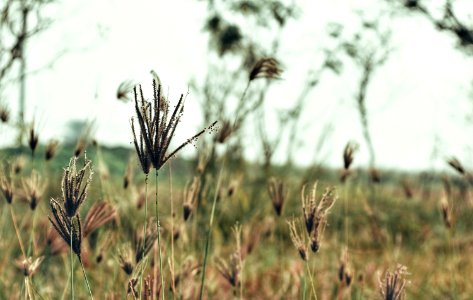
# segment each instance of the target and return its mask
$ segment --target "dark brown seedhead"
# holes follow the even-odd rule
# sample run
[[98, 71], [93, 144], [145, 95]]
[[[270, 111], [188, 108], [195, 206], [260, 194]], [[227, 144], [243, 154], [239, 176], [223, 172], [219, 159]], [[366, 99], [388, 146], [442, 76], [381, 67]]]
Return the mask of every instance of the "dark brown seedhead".
[[41, 256], [33, 260], [32, 257], [18, 259], [14, 262], [16, 267], [20, 270], [25, 277], [29, 277], [34, 275], [36, 273], [45, 257]]
[[293, 219], [292, 221], [286, 221], [289, 227], [290, 233], [290, 237], [294, 245], [298, 251], [300, 256], [302, 260], [307, 261], [308, 259], [308, 253], [307, 244], [305, 241], [304, 237], [300, 235], [298, 230], [297, 228], [298, 224], [297, 220]]
[[281, 216], [285, 202], [288, 196], [288, 191], [286, 187], [286, 186], [282, 180], [274, 178], [270, 178], [268, 182], [268, 193], [270, 197], [273, 207], [275, 211], [278, 216]]
[[[153, 245], [158, 237], [158, 233], [156, 227], [152, 226], [150, 226], [149, 228], [148, 226], [146, 233], [146, 237], [144, 238], [141, 231], [135, 235], [134, 245], [135, 251], [135, 262], [138, 263], [146, 256], [153, 246]], [[148, 223], [152, 224], [152, 222]]]
[[79, 216], [69, 216], [58, 201], [51, 199], [50, 204], [51, 210], [53, 214], [53, 217], [48, 217], [51, 223], [57, 232], [67, 244], [71, 247], [73, 251], [80, 259], [81, 255], [81, 245], [83, 236], [82, 233], [82, 227], [81, 222]]
[[151, 103], [145, 100], [140, 84], [134, 88], [135, 107], [136, 115], [140, 131], [138, 139], [132, 122], [132, 129], [134, 137], [135, 148], [141, 161], [148, 156], [154, 168], [158, 170], [172, 157], [178, 153], [185, 146], [194, 142], [204, 133], [214, 127], [217, 122], [202, 130], [190, 138], [168, 154], [168, 149], [174, 136], [177, 127], [183, 114], [184, 108], [184, 97], [182, 94], [172, 113], [170, 110], [170, 104], [166, 98], [161, 95], [161, 85], [153, 78], [153, 102]]
[[188, 220], [191, 214], [194, 209], [195, 202], [197, 201], [198, 195], [200, 188], [200, 177], [198, 176], [194, 176], [192, 183], [188, 184], [185, 189], [184, 192], [183, 214], [184, 221]]
[[452, 157], [448, 159], [447, 162], [451, 167], [461, 175], [465, 175], [466, 172], [463, 166], [459, 160], [455, 157]]
[[4, 166], [4, 170], [0, 176], [0, 189], [6, 200], [8, 204], [11, 204], [13, 200], [14, 192], [14, 183], [11, 174], [11, 168], [8, 164], [7, 166]]
[[28, 144], [32, 152], [32, 155], [34, 155], [34, 153], [37, 147], [39, 140], [39, 136], [37, 131], [35, 128], [34, 121], [29, 128], [28, 140]]
[[282, 70], [279, 63], [276, 59], [272, 58], [263, 58], [259, 60], [258, 60], [255, 65], [251, 71], [249, 75], [249, 81], [252, 81], [258, 78], [277, 79], [279, 79], [281, 74], [282, 74]]
[[116, 96], [118, 100], [123, 102], [127, 102], [131, 101], [131, 92], [134, 86], [134, 85], [133, 81], [129, 80], [128, 80], [121, 82], [118, 87], [116, 94]]
[[348, 142], [345, 147], [343, 153], [344, 169], [347, 170], [348, 170], [353, 162], [354, 158], [354, 154], [358, 149], [359, 145], [354, 142]]
[[67, 168], [64, 170], [64, 174], [62, 180], [62, 189], [65, 213], [71, 218], [77, 214], [79, 208], [86, 198], [87, 194], [92, 178], [93, 173], [91, 160], [88, 160], [86, 156], [84, 156], [84, 164], [81, 169], [77, 170], [77, 157], [72, 157]]
[[405, 266], [398, 264], [394, 272], [387, 271], [383, 279], [379, 278], [379, 291], [381, 295], [384, 300], [399, 300], [403, 299], [405, 292], [405, 287], [409, 283], [405, 278], [406, 275], [409, 275]]
[[35, 210], [35, 209], [40, 201], [45, 190], [47, 186], [47, 182], [45, 182], [40, 178], [39, 173], [34, 170], [31, 173], [30, 177], [22, 179], [23, 191], [23, 198], [27, 201], [29, 205], [31, 210]]
[[54, 140], [50, 140], [46, 146], [45, 155], [45, 159], [46, 161], [50, 161], [56, 154], [58, 148], [59, 142], [60, 141], [56, 140], [52, 139]]
[[335, 189], [332, 187], [327, 188], [317, 204], [316, 194], [317, 182], [313, 186], [311, 193], [306, 196], [304, 185], [301, 192], [301, 198], [303, 214], [307, 232], [310, 238], [310, 245], [311, 249], [315, 254], [319, 249], [327, 221], [327, 214], [336, 201]]
[[91, 233], [105, 224], [109, 222], [114, 219], [117, 215], [116, 209], [112, 207], [109, 203], [103, 201], [101, 202], [95, 202], [89, 210], [85, 218], [84, 223], [84, 237], [87, 237]]

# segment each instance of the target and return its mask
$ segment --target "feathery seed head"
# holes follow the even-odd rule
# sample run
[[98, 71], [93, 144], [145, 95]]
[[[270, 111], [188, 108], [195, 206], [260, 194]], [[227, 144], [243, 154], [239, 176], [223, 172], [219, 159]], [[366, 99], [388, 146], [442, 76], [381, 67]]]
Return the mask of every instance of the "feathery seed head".
[[294, 219], [291, 221], [286, 221], [289, 227], [291, 240], [298, 251], [300, 256], [302, 260], [307, 261], [308, 259], [308, 252], [307, 245], [304, 238], [299, 234], [297, 227], [298, 222]]
[[58, 201], [51, 199], [50, 204], [51, 210], [53, 214], [53, 217], [48, 217], [51, 223], [58, 233], [67, 244], [72, 247], [73, 252], [81, 259], [81, 245], [83, 236], [82, 233], [82, 227], [79, 215], [69, 216]]
[[23, 191], [23, 198], [27, 201], [29, 205], [31, 210], [35, 210], [35, 209], [40, 201], [45, 190], [48, 182], [43, 182], [40, 177], [38, 172], [35, 170], [33, 170], [29, 178], [22, 179]]
[[276, 59], [272, 58], [263, 58], [259, 60], [258, 60], [251, 71], [249, 75], [249, 81], [252, 81], [258, 78], [277, 79], [279, 79], [281, 74], [282, 74], [282, 70], [280, 67], [279, 63]]
[[394, 272], [386, 272], [383, 280], [379, 279], [379, 290], [381, 295], [384, 300], [400, 300], [404, 298], [406, 284], [410, 283], [405, 279], [405, 276], [410, 274], [407, 271], [407, 267], [400, 264], [398, 264]]
[[32, 257], [18, 259], [14, 262], [16, 266], [22, 273], [25, 277], [29, 277], [34, 275], [36, 273], [45, 257], [42, 256], [37, 258], [33, 261]]
[[271, 178], [268, 182], [268, 192], [272, 202], [273, 207], [275, 211], [278, 216], [281, 216], [284, 205], [288, 195], [288, 192], [286, 186], [283, 181], [275, 178]]
[[52, 139], [54, 140], [50, 140], [46, 146], [45, 156], [45, 160], [48, 161], [52, 159], [56, 154], [59, 143], [59, 142], [60, 141]]
[[64, 170], [64, 174], [62, 180], [62, 191], [65, 211], [70, 218], [71, 218], [77, 214], [78, 210], [86, 198], [89, 187], [92, 180], [93, 173], [91, 160], [88, 160], [86, 156], [84, 156], [84, 166], [79, 170], [77, 170], [77, 157], [72, 157], [67, 168]]

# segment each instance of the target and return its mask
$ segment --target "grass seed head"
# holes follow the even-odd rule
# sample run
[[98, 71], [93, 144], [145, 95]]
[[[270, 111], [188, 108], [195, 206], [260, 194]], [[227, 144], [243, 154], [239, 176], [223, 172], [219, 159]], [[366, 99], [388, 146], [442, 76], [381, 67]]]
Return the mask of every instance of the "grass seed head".
[[10, 173], [11, 168], [9, 165], [5, 165], [7, 166], [4, 166], [4, 173], [3, 171], [1, 175], [0, 173], [0, 189], [4, 197], [8, 204], [10, 204], [13, 202], [14, 192], [14, 184], [13, 180], [11, 176], [11, 171]]
[[289, 227], [291, 240], [298, 251], [300, 256], [302, 260], [307, 261], [308, 259], [308, 252], [307, 245], [304, 238], [300, 235], [298, 230], [297, 227], [298, 222], [294, 219], [290, 221], [286, 221]]
[[394, 272], [387, 271], [383, 279], [379, 279], [379, 290], [381, 295], [384, 300], [399, 300], [404, 299], [405, 290], [406, 284], [410, 283], [405, 279], [405, 276], [410, 274], [407, 271], [407, 267], [400, 264], [398, 264]]
[[252, 81], [258, 78], [275, 79], [279, 79], [281, 74], [282, 74], [282, 70], [279, 63], [276, 59], [272, 58], [263, 58], [258, 60], [250, 72], [249, 77], [249, 81]]
[[51, 223], [58, 233], [66, 243], [67, 245], [71, 246], [72, 250], [81, 259], [81, 247], [83, 235], [82, 234], [82, 228], [81, 221], [79, 216], [69, 216], [58, 201], [51, 199], [50, 204], [53, 215], [53, 217], [48, 217]]
[[46, 161], [50, 161], [56, 154], [58, 148], [59, 142], [60, 141], [56, 140], [52, 139], [54, 140], [50, 140], [46, 146], [45, 155], [45, 159]]
[[88, 160], [86, 156], [84, 156], [84, 164], [81, 169], [77, 170], [77, 157], [72, 157], [67, 168], [64, 170], [64, 174], [62, 180], [62, 190], [65, 213], [71, 218], [76, 215], [80, 207], [87, 197], [88, 190], [92, 180], [93, 173], [91, 160]]
[[29, 178], [22, 178], [23, 192], [23, 198], [27, 201], [29, 205], [31, 210], [35, 210], [38, 204], [42, 198], [42, 196], [47, 186], [47, 182], [43, 182], [43, 181], [40, 177], [39, 173], [35, 170], [33, 170]]
[[268, 193], [270, 197], [273, 207], [275, 211], [278, 216], [281, 216], [284, 206], [286, 200], [288, 196], [288, 192], [286, 186], [283, 181], [275, 178], [270, 178], [268, 182]]

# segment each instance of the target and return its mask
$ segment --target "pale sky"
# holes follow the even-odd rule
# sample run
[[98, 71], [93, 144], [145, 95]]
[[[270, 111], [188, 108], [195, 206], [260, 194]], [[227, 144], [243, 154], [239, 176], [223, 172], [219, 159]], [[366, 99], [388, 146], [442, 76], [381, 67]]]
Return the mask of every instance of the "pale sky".
[[[55, 63], [53, 68], [36, 73], [29, 78], [27, 89], [27, 120], [34, 115], [39, 122], [43, 141], [52, 137], [61, 137], [65, 132], [65, 124], [72, 119], [97, 119], [96, 137], [99, 141], [113, 145], [128, 145], [131, 140], [129, 120], [133, 113], [132, 105], [116, 101], [115, 94], [119, 83], [128, 78], [142, 83], [147, 93], [151, 82], [150, 69], [156, 70], [172, 101], [187, 92], [189, 80], [205, 73], [207, 38], [202, 30], [206, 14], [206, 1], [187, 0], [167, 1], [84, 0], [80, 1], [62, 1], [51, 8], [50, 13], [59, 16], [49, 29], [28, 45], [29, 70], [35, 70], [47, 64], [61, 52], [66, 51]], [[367, 102], [373, 140], [378, 163], [382, 167], [413, 170], [434, 167], [438, 170], [445, 169], [444, 158], [454, 154], [466, 165], [473, 164], [471, 134], [473, 127], [465, 118], [473, 107], [471, 100], [473, 69], [473, 58], [455, 49], [455, 38], [446, 33], [438, 33], [426, 19], [417, 16], [396, 19], [391, 25], [395, 49], [384, 66], [379, 69], [369, 87]], [[355, 159], [354, 167], [368, 165], [368, 152], [362, 137], [359, 119], [354, 100], [359, 73], [348, 64], [341, 75], [325, 74], [320, 83], [310, 94], [309, 104], [304, 113], [300, 138], [303, 142], [297, 153], [297, 162], [301, 164], [311, 163], [314, 156], [313, 151], [322, 129], [331, 122], [334, 130], [318, 158], [333, 166], [340, 166], [342, 149], [348, 140], [356, 140], [360, 145], [360, 150]], [[326, 27], [329, 22], [339, 22], [350, 28], [356, 24], [355, 9], [368, 11], [381, 1], [367, 0], [350, 2], [341, 0], [323, 1], [297, 1], [302, 12], [299, 18], [289, 23], [284, 33], [278, 58], [284, 66], [283, 80], [273, 83], [267, 96], [276, 109], [284, 107], [298, 96], [309, 64], [320, 58], [322, 45], [327, 40]], [[176, 140], [183, 140], [202, 127], [197, 95], [191, 93], [188, 97], [181, 127], [176, 136]], [[435, 135], [441, 140], [437, 161], [431, 158]], [[248, 142], [248, 155], [252, 158], [259, 149], [252, 148], [253, 142]], [[284, 157], [284, 148], [275, 155], [278, 160]], [[189, 147], [185, 153], [195, 153], [195, 148]], [[12, 100], [11, 107], [15, 111], [16, 101]], [[464, 7], [473, 12], [473, 7]]]

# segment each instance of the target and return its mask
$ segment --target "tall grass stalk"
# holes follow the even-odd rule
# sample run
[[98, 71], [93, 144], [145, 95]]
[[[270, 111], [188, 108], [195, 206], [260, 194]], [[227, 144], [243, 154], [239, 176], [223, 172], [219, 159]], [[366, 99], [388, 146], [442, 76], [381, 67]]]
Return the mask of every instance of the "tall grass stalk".
[[157, 227], [158, 243], [159, 265], [160, 272], [161, 286], [161, 298], [164, 300], [165, 298], [164, 294], [165, 292], [164, 277], [162, 263], [161, 241], [160, 226], [159, 213], [159, 209], [158, 188], [159, 188], [158, 181], [158, 169], [156, 169], [155, 176], [155, 187], [156, 191], [155, 204], [156, 226]]
[[73, 300], [74, 298], [74, 274], [73, 257], [73, 244], [72, 246], [73, 240], [73, 236], [72, 231], [73, 233], [73, 227], [72, 222], [71, 220], [70, 231], [70, 262], [71, 274], [70, 278], [71, 294], [71, 299]]
[[79, 260], [83, 274], [86, 284], [90, 299], [93, 300], [93, 297], [89, 281], [88, 280], [82, 260], [79, 257]]
[[206, 268], [208, 255], [209, 247], [211, 236], [213, 222], [218, 194], [220, 188], [224, 166], [224, 159], [222, 162], [221, 170], [220, 168], [216, 189], [214, 195], [210, 219], [205, 248], [203, 265], [202, 272], [202, 276], [200, 289], [200, 293], [199, 299], [202, 300], [203, 298], [203, 291], [204, 287], [205, 279]]
[[[144, 220], [143, 237], [143, 253], [145, 253], [146, 237], [147, 226], [148, 212], [148, 174], [145, 174], [145, 216]], [[141, 294], [143, 286], [143, 276], [144, 272], [143, 271], [140, 275], [140, 294]]]
[[309, 265], [308, 260], [306, 260], [306, 267], [307, 273], [309, 276], [310, 283], [311, 285], [312, 293], [314, 294], [314, 298], [317, 300], [317, 296], [315, 287], [314, 282]]
[[25, 249], [24, 248], [19, 231], [15, 214], [13, 210], [13, 208], [11, 204], [9, 204], [12, 221], [17, 237], [20, 247], [22, 254], [24, 259], [26, 259]]
[[171, 279], [172, 298], [175, 299], [175, 294], [176, 288], [175, 290], [174, 265], [174, 216], [173, 195], [173, 191], [172, 186], [173, 188], [172, 179], [172, 161], [170, 161], [168, 167], [169, 165], [169, 174], [170, 194], [171, 216], [171, 252], [170, 267]]

